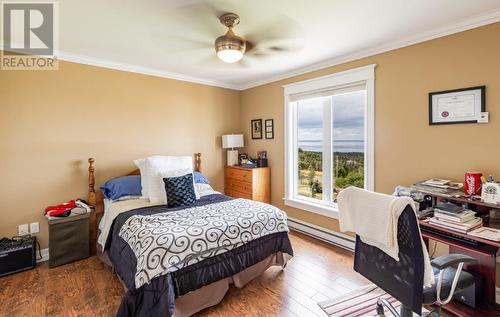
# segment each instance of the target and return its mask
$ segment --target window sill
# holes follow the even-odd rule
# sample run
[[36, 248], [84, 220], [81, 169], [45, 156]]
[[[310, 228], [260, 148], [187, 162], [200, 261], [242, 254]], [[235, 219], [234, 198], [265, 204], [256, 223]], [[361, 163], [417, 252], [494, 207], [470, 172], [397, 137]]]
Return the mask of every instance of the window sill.
[[318, 203], [314, 203], [312, 202], [299, 199], [291, 198], [284, 198], [284, 203], [288, 206], [318, 214], [324, 216], [335, 219], [339, 219], [339, 213], [338, 208]]

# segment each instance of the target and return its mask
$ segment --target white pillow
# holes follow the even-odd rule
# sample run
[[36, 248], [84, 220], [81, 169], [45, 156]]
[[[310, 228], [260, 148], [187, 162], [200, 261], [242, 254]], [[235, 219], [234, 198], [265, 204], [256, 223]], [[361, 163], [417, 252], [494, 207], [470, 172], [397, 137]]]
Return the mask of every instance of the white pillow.
[[167, 156], [161, 156], [155, 155], [157, 156], [152, 156], [144, 158], [134, 160], [134, 164], [139, 168], [141, 176], [141, 193], [143, 198], [149, 198], [149, 181], [148, 177], [151, 176], [147, 173], [146, 168], [146, 161], [149, 157], [150, 158], [161, 160], [163, 158], [167, 158]]
[[220, 192], [214, 191], [210, 184], [206, 184], [200, 183], [196, 183], [195, 186], [195, 193], [199, 194], [200, 198], [201, 197], [213, 194], [220, 194]]
[[140, 159], [138, 159], [134, 160], [134, 164], [139, 168], [141, 176], [141, 193], [143, 198], [147, 198], [149, 197], [148, 194], [145, 169], [145, 165], [146, 159], [144, 158]]
[[192, 160], [192, 156], [153, 156], [145, 159], [145, 171], [143, 175], [141, 172], [141, 178], [144, 177], [146, 184], [148, 196], [151, 203], [158, 203], [166, 201], [165, 184], [164, 185], [162, 174], [183, 170], [183, 174], [177, 176], [181, 176], [193, 172]]
[[[154, 200], [158, 202], [159, 203], [167, 204], [168, 199], [165, 188], [165, 184], [163, 180], [165, 178], [176, 177], [183, 176], [187, 174], [192, 174], [192, 169], [181, 169], [183, 170], [179, 170], [171, 171], [161, 172], [157, 174], [162, 185], [158, 192], [158, 196], [156, 198], [156, 192], [155, 195]], [[200, 199], [200, 196], [195, 185], [194, 178], [193, 176], [193, 186], [195, 193], [196, 199]]]

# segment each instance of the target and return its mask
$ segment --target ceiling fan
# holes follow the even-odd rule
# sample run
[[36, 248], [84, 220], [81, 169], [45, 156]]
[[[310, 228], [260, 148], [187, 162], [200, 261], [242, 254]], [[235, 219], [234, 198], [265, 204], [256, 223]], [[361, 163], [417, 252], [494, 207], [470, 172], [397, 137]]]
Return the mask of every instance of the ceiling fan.
[[[247, 41], [242, 38], [234, 33], [233, 28], [239, 24], [240, 20], [239, 15], [232, 13], [225, 13], [219, 17], [220, 22], [228, 28], [227, 32], [223, 35], [218, 37], [215, 41], [215, 50], [218, 58], [224, 62], [229, 63], [233, 63], [237, 62], [242, 59], [245, 52], [247, 48]], [[252, 46], [249, 42], [249, 48]]]
[[[187, 27], [187, 32], [180, 33], [176, 32], [162, 35], [158, 33], [153, 38], [154, 42], [163, 48], [169, 54], [183, 53], [199, 60], [203, 60], [203, 65], [217, 66], [212, 63], [214, 59], [230, 64], [236, 64], [240, 66], [249, 66], [252, 62], [281, 54], [300, 51], [304, 47], [301, 35], [301, 29], [296, 21], [288, 17], [279, 14], [262, 16], [258, 15], [249, 18], [253, 22], [241, 26], [241, 32], [235, 32], [235, 27], [240, 24], [240, 16], [234, 13], [220, 10], [207, 3], [198, 3], [179, 7], [174, 18]], [[220, 35], [220, 23], [227, 28], [226, 34]]]
[[[240, 23], [240, 17], [234, 13], [224, 13], [219, 18], [220, 23], [224, 25], [228, 28], [227, 32], [223, 35], [218, 37], [215, 41], [215, 50], [218, 58], [226, 63], [236, 63], [242, 59], [245, 53], [252, 51], [257, 46], [253, 42], [243, 37], [236, 34], [233, 29]], [[291, 51], [300, 49], [302, 46], [296, 43], [287, 47], [278, 45], [272, 45], [267, 49], [275, 52], [286, 51]], [[262, 51], [259, 55], [265, 55]], [[260, 41], [257, 38], [257, 45]], [[264, 38], [261, 42], [265, 42]]]

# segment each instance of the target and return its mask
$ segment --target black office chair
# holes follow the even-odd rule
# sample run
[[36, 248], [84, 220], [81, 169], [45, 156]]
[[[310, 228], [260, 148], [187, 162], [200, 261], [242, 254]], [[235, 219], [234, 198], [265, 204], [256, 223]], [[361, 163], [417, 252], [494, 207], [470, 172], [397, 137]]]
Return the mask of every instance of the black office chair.
[[424, 261], [420, 234], [415, 214], [411, 207], [407, 206], [399, 218], [398, 225], [399, 263], [379, 249], [362, 242], [359, 236], [356, 237], [354, 269], [396, 299], [402, 304], [400, 313], [386, 300], [380, 298], [377, 302], [377, 314], [384, 315], [384, 306], [395, 316], [408, 317], [413, 316], [412, 311], [420, 315], [422, 314], [422, 305], [438, 304], [438, 308], [429, 313], [428, 316], [440, 316], [442, 306], [449, 302], [454, 294], [474, 284], [474, 279], [472, 275], [462, 270], [463, 264], [475, 262], [474, 258], [460, 254], [452, 254], [439, 257], [431, 261], [436, 280], [433, 286], [429, 288], [423, 288]]

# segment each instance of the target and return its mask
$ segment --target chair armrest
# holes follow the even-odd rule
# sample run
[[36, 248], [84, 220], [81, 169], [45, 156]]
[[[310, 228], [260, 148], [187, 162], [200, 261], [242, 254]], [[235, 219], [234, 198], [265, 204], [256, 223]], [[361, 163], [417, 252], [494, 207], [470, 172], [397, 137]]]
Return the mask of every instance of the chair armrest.
[[444, 255], [434, 259], [431, 261], [431, 265], [436, 268], [436, 269], [441, 270], [454, 265], [461, 263], [472, 263], [476, 262], [476, 259], [464, 254], [452, 254], [448, 255]]

